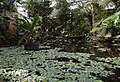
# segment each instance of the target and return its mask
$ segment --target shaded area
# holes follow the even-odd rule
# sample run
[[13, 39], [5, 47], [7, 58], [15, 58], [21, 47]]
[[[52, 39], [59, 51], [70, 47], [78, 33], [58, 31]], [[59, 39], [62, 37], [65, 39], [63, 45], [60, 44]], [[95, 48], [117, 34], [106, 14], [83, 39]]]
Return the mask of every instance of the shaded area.
[[17, 36], [12, 35], [8, 35], [4, 36], [1, 35], [0, 38], [0, 47], [8, 47], [17, 45], [18, 41], [18, 40]]
[[[88, 53], [92, 53], [96, 55], [92, 55], [91, 54], [90, 59], [98, 62], [106, 63], [112, 65], [116, 65], [111, 63], [112, 61], [111, 62], [98, 60], [98, 58], [96, 57], [103, 58], [109, 58], [107, 57], [113, 58], [120, 57], [120, 43], [119, 41], [115, 42], [117, 41], [109, 41], [101, 42], [97, 41], [94, 43], [95, 42], [89, 43], [88, 44], [85, 40], [85, 39], [81, 41], [80, 39], [67, 39], [66, 41], [66, 39], [58, 44], [58, 43], [59, 42], [55, 41], [55, 37], [54, 40], [51, 42], [55, 42], [50, 44], [52, 45], [49, 46], [55, 47], [59, 47], [62, 48], [58, 51], [61, 52], [72, 52], [77, 53], [75, 52]], [[120, 69], [116, 68], [118, 69], [111, 68], [111, 70], [109, 67], [109, 70], [105, 68], [105, 70], [112, 71], [116, 74], [106, 77], [102, 77], [98, 74], [90, 73], [92, 75], [97, 77], [105, 82], [118, 82], [120, 81], [120, 77], [118, 76], [120, 76], [119, 72], [120, 74]], [[53, 58], [52, 60], [65, 61], [63, 60], [61, 59], [63, 58]], [[90, 62], [88, 62], [84, 65], [86, 66], [90, 66]], [[70, 58], [68, 59], [69, 58], [65, 59], [66, 61], [69, 60], [70, 60]]]
[[52, 37], [46, 38], [44, 43], [42, 44], [49, 46], [51, 46], [51, 48], [57, 48], [55, 47], [60, 48], [62, 48], [58, 51], [60, 51], [63, 52], [61, 51], [66, 52], [79, 52], [83, 53], [81, 52], [88, 53], [89, 53], [89, 49], [88, 51], [89, 47], [88, 44], [85, 39], [85, 36], [78, 36], [74, 37]]
[[68, 61], [72, 60], [72, 62], [76, 63], [80, 63], [80, 61], [72, 57], [71, 58], [65, 57], [58, 57], [60, 58], [55, 58], [45, 59], [48, 60], [55, 60], [53, 61], [57, 60], [59, 62], [70, 62]]
[[115, 69], [108, 69], [110, 68], [106, 69], [107, 70], [112, 70], [115, 74], [116, 75], [112, 75], [107, 77], [101, 77], [99, 78], [105, 82], [120, 82], [120, 76], [119, 78], [120, 74], [120, 68], [113, 70]]

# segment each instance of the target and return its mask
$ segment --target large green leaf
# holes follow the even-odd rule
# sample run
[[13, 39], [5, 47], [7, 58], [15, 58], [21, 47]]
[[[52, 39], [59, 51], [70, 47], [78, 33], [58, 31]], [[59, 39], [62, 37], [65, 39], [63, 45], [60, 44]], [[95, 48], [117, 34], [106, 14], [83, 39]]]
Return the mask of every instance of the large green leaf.
[[33, 31], [34, 27], [37, 25], [40, 20], [38, 16], [37, 16], [35, 17], [34, 17], [31, 27], [31, 31]]
[[29, 18], [24, 17], [24, 21], [25, 20], [27, 24], [27, 28], [31, 30], [32, 30], [31, 25], [31, 24], [28, 19]]
[[30, 29], [30, 24], [24, 19], [18, 19], [23, 22], [24, 29], [25, 28]]
[[114, 24], [116, 25], [117, 24], [119, 20], [119, 16], [118, 15], [115, 19]]
[[118, 35], [113, 38], [118, 38], [116, 39], [120, 38], [120, 35]]
[[25, 32], [23, 36], [18, 42], [18, 46], [20, 46], [25, 38], [27, 37], [29, 33], [27, 32]]
[[[100, 23], [102, 23], [100, 28], [99, 29], [100, 33], [101, 31], [103, 36], [104, 35], [108, 33], [108, 32], [114, 28], [115, 25], [117, 28], [117, 26], [120, 27], [117, 25], [119, 21], [120, 11], [118, 12], [117, 12], [114, 14], [110, 16], [104, 20], [102, 20], [102, 22]], [[111, 28], [112, 26], [113, 28]], [[107, 30], [108, 29], [110, 30]]]
[[115, 20], [119, 15], [120, 17], [120, 11], [118, 12], [117, 12], [104, 20], [103, 22], [108, 22], [110, 20], [116, 21]]

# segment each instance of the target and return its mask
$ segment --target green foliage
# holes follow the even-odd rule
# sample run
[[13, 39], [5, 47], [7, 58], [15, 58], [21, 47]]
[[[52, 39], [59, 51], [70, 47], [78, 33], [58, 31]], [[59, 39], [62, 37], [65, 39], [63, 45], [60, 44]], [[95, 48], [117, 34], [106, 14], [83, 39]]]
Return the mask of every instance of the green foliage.
[[49, 5], [51, 5], [51, 1], [49, 0], [26, 0], [25, 3], [24, 7], [25, 5], [25, 7], [28, 11], [28, 15], [29, 17], [40, 16], [42, 17], [42, 22], [40, 23], [41, 25], [42, 34], [43, 32], [46, 36], [46, 33], [49, 34], [45, 31], [48, 30], [52, 27], [50, 26], [52, 26], [51, 21], [49, 17], [49, 16], [51, 13], [53, 9], [54, 8]]
[[28, 14], [30, 17], [33, 16], [31, 17], [36, 16], [40, 16], [45, 17], [49, 15], [52, 11], [52, 7], [50, 7], [51, 1], [47, 0], [36, 0], [38, 1], [31, 0], [27, 0], [25, 6], [25, 7], [28, 11]]
[[53, 22], [54, 25], [52, 25], [56, 27], [52, 28], [56, 30], [53, 30], [57, 32], [55, 33], [60, 33], [57, 35], [67, 36], [65, 35], [70, 36], [75, 36], [84, 35], [89, 32], [89, 25], [88, 21], [89, 22], [87, 17], [88, 17], [87, 13], [80, 7], [77, 8], [72, 10], [71, 8], [70, 10], [71, 5], [72, 4], [65, 0], [58, 0], [56, 6], [55, 5], [56, 16], [53, 17], [53, 20], [56, 20], [54, 21]]
[[110, 16], [104, 20], [102, 22], [101, 26], [98, 30], [103, 33], [101, 33], [102, 35], [103, 36], [104, 36], [109, 33], [113, 36], [112, 37], [116, 36], [120, 34], [120, 22], [118, 21], [120, 21], [119, 17], [120, 15], [120, 11], [118, 12], [117, 12], [114, 14]]
[[[72, 2], [67, 0], [54, 0], [56, 3], [57, 4], [53, 6], [55, 7], [51, 7], [52, 1], [50, 0], [28, 0], [24, 1], [18, 0], [0, 0], [0, 14], [4, 12], [6, 14], [10, 13], [10, 16], [13, 12], [17, 12], [15, 5], [18, 5], [15, 3], [22, 3], [22, 4], [26, 9], [28, 11], [27, 13], [29, 17], [41, 16], [42, 17], [41, 28], [41, 33], [43, 33], [48, 36], [48, 35], [52, 36], [56, 35], [65, 36], [65, 35], [69, 36], [73, 36], [86, 35], [89, 33], [93, 32], [95, 33], [97, 29], [98, 32], [102, 37], [109, 33], [113, 36], [117, 36], [115, 37], [119, 38], [120, 31], [119, 16], [116, 16], [119, 14], [114, 14], [113, 16], [107, 17], [110, 15], [119, 10], [119, 3], [120, 1], [116, 0], [107, 0], [103, 1], [95, 0], [91, 0], [85, 3], [81, 0], [77, 1], [76, 0]], [[34, 33], [34, 35], [38, 35], [33, 32], [34, 29], [31, 27], [34, 27], [36, 25], [37, 21], [32, 23], [32, 26], [31, 24], [25, 17], [23, 21], [23, 19], [20, 19], [20, 20], [25, 23], [21, 25], [21, 27], [25, 26], [25, 28], [29, 29], [29, 33], [26, 33], [25, 31], [24, 37], [28, 35], [31, 36], [30, 33]], [[105, 6], [106, 7], [110, 4], [108, 3], [112, 3], [116, 6], [115, 7], [114, 9], [109, 9], [105, 10]], [[51, 14], [54, 9], [59, 11], [55, 17], [51, 18], [50, 17]], [[1, 22], [1, 26], [6, 27], [7, 27], [7, 22]], [[75, 3], [78, 7], [74, 9], [71, 9], [71, 6], [74, 6]], [[102, 24], [99, 29], [99, 27], [98, 25], [101, 23], [101, 19], [102, 20]], [[20, 45], [21, 43], [24, 38], [20, 40]], [[79, 3], [79, 2], [82, 4], [81, 6]], [[37, 20], [36, 18], [35, 20]], [[96, 27], [98, 26], [98, 28]], [[1, 31], [1, 27], [0, 29]], [[3, 32], [2, 30], [1, 32]], [[105, 19], [106, 18], [108, 19]], [[104, 19], [106, 20], [103, 20]], [[21, 32], [21, 29], [20, 30]]]
[[[61, 35], [65, 35], [70, 33], [69, 32], [71, 29], [70, 23], [72, 22], [72, 15], [70, 9], [69, 10], [70, 4], [65, 0], [60, 0], [62, 1], [58, 1], [56, 7], [57, 10], [59, 10], [59, 13], [57, 17], [57, 21], [59, 21], [59, 26], [54, 29], [57, 29], [58, 33], [59, 31]], [[67, 32], [69, 33], [66, 33]]]
[[[74, 82], [79, 81], [84, 82], [88, 81], [89, 82], [102, 82], [102, 80], [100, 80], [100, 77], [105, 77], [113, 75], [113, 69], [115, 69], [120, 68], [120, 57], [110, 58], [103, 58], [97, 57], [96, 60], [91, 60], [90, 57], [95, 55], [93, 54], [83, 53], [79, 53], [59, 52], [59, 50], [58, 48], [46, 50], [32, 51], [27, 51], [22, 48], [24, 47], [8, 47], [4, 48], [0, 48], [0, 58], [1, 62], [0, 63], [1, 67], [0, 72], [0, 79], [3, 80], [6, 78], [7, 79], [11, 81], [9, 82], [14, 82], [21, 81], [25, 80], [30, 82], [30, 81], [34, 80], [35, 81], [45, 81], [60, 82], [58, 81], [66, 82], [66, 81], [70, 82]], [[57, 57], [62, 57], [73, 58], [77, 59], [82, 63], [75, 63], [71, 60], [67, 62], [60, 62], [56, 60], [48, 60], [46, 59], [59, 58]], [[40, 46], [40, 48], [47, 48], [44, 46]], [[110, 69], [112, 70], [106, 70], [106, 67]], [[97, 61], [98, 60], [100, 61]]]
[[17, 37], [11, 34], [8, 34], [8, 32], [10, 20], [11, 17], [16, 17], [13, 15], [17, 12], [16, 5], [17, 0], [0, 0], [0, 46], [6, 45], [7, 46], [8, 46], [15, 43], [14, 39], [15, 40], [17, 40]]
[[26, 42], [30, 42], [32, 39], [32, 41], [36, 38], [36, 34], [35, 31], [36, 33], [36, 28], [35, 28], [40, 21], [40, 18], [37, 16], [33, 18], [33, 21], [32, 19], [30, 23], [29, 20], [26, 18], [22, 19], [18, 19], [23, 22], [24, 29], [25, 27], [27, 31], [25, 32], [23, 36], [18, 42], [18, 46], [21, 45], [22, 41], [25, 39], [28, 41]]
[[72, 20], [70, 24], [71, 24], [73, 25], [69, 26], [69, 29], [71, 29], [71, 34], [74, 36], [87, 35], [85, 34], [89, 33], [90, 29], [89, 20], [88, 21], [89, 14], [88, 14], [81, 9], [79, 8], [74, 9], [71, 13], [72, 13]]
[[0, 35], [6, 35], [6, 33], [8, 29], [8, 25], [10, 18], [7, 16], [1, 16], [0, 19]]
[[118, 0], [111, 0], [115, 5], [116, 10], [119, 10], [120, 8], [120, 1]]
[[9, 13], [13, 12], [17, 12], [17, 10], [15, 6], [15, 2], [17, 2], [17, 0], [4, 0], [0, 1], [0, 6], [2, 9], [3, 10], [5, 11], [3, 12], [9, 12]]
[[[51, 7], [50, 8], [52, 1], [48, 0], [37, 0], [35, 1], [31, 0], [27, 0], [25, 6], [28, 11], [28, 16], [34, 16], [38, 15], [43, 17], [42, 21], [42, 25], [45, 25], [41, 28], [47, 30], [47, 34], [59, 35], [63, 35], [76, 36], [89, 34], [92, 29], [92, 32], [95, 32], [97, 28], [98, 22], [103, 19], [107, 17], [110, 13], [107, 12], [110, 10], [105, 10], [105, 8], [108, 4], [112, 2], [112, 1], [109, 0], [101, 1], [101, 3], [97, 0], [92, 0], [85, 3], [81, 0], [80, 1], [82, 4], [82, 6], [79, 5], [77, 9], [70, 9], [72, 5], [77, 4], [77, 1], [71, 2], [72, 1], [62, 0], [54, 0], [56, 1], [56, 5], [53, 7], [55, 8]], [[49, 18], [49, 17], [53, 9], [57, 10], [55, 12], [59, 11], [56, 16], [57, 17]], [[114, 3], [116, 2], [114, 1], [113, 1]]]
[[0, 46], [5, 45], [7, 44], [4, 43], [3, 45], [3, 42], [6, 42], [10, 39], [8, 38], [12, 38], [9, 34], [9, 37], [7, 33], [9, 21], [10, 18], [7, 16], [0, 16]]

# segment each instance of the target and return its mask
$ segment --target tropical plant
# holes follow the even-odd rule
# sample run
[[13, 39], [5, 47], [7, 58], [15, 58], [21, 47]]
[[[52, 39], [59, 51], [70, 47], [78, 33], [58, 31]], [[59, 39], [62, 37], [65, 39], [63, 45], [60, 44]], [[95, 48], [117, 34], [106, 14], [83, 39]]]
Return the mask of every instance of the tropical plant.
[[26, 0], [25, 2], [25, 4], [26, 2], [25, 7], [28, 11], [28, 16], [32, 17], [35, 16], [39, 15], [40, 16], [44, 17], [49, 15], [52, 11], [52, 7], [50, 7], [51, 3], [51, 1], [49, 0]]
[[[56, 13], [56, 16], [55, 17], [58, 23], [57, 25], [59, 26], [55, 27], [55, 28], [57, 32], [58, 34], [59, 32], [59, 36], [61, 32], [61, 35], [66, 35], [70, 34], [72, 28], [70, 24], [71, 23], [72, 25], [71, 21], [72, 23], [72, 16], [69, 6], [70, 8], [70, 4], [66, 1], [68, 0], [56, 0], [56, 4], [57, 3], [55, 7], [55, 11], [56, 11], [54, 14]], [[54, 16], [54, 15], [53, 14], [53, 16]]]
[[39, 22], [40, 22], [40, 18], [37, 16], [36, 15], [33, 19], [32, 21], [31, 19], [31, 23], [27, 18], [24, 17], [23, 19], [18, 19], [23, 22], [23, 25], [26, 30], [27, 31], [23, 34], [22, 38], [18, 41], [18, 46], [21, 45], [21, 44], [23, 41], [25, 39], [27, 43], [34, 43], [36, 40], [37, 36], [37, 32], [35, 31], [37, 31], [36, 27]]
[[90, 27], [88, 18], [89, 16], [89, 14], [84, 11], [79, 7], [80, 8], [77, 8], [71, 11], [72, 15], [71, 23], [69, 24], [72, 24], [70, 28], [73, 36], [87, 35], [85, 34], [89, 33], [90, 28], [88, 27]]
[[17, 3], [18, 3], [22, 0], [0, 0], [0, 7], [4, 12], [4, 14], [11, 15], [15, 13], [16, 12], [17, 14], [17, 8], [16, 7]]
[[100, 34], [103, 36], [107, 36], [105, 35], [110, 34], [112, 38], [113, 37], [117, 37], [120, 36], [120, 17], [119, 19], [120, 15], [120, 11], [118, 12], [117, 12], [110, 16], [104, 20], [102, 22], [99, 28], [98, 29], [99, 32], [102, 32]]
[[95, 34], [94, 33], [96, 32], [97, 26], [100, 22], [100, 20], [101, 20], [107, 17], [107, 10], [106, 12], [105, 7], [109, 4], [110, 0], [104, 0], [106, 1], [98, 0], [91, 0], [87, 1], [87, 2], [82, 5], [84, 5], [83, 8], [85, 8], [85, 12], [86, 10], [89, 14], [89, 21], [91, 29], [91, 33]]
[[51, 4], [51, 0], [26, 0], [25, 3], [25, 7], [27, 11], [28, 9], [28, 15], [29, 17], [40, 16], [42, 17], [41, 26], [43, 32], [46, 33], [48, 32], [45, 30], [49, 29], [50, 25], [49, 24], [49, 16], [51, 13], [53, 9], [54, 8], [50, 6]]
[[[10, 23], [14, 21], [13, 20], [9, 20], [13, 17], [14, 17], [14, 13], [17, 13], [17, 10], [15, 6], [15, 2], [18, 0], [0, 0], [0, 46], [6, 46], [15, 45], [17, 42], [17, 37], [14, 35], [12, 35], [14, 34], [7, 31], [13, 28], [11, 28], [10, 29], [10, 25], [12, 27], [12, 23]], [[16, 30], [15, 28], [14, 30]]]

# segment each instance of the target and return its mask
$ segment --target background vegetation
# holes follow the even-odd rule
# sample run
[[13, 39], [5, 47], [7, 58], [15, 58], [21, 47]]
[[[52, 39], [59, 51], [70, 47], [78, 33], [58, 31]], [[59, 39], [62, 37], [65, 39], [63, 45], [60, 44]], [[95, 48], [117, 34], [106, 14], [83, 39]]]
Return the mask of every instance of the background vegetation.
[[[42, 19], [41, 23], [40, 21], [39, 23], [41, 31], [44, 36], [79, 36], [84, 35], [86, 36], [91, 35], [95, 37], [95, 36], [106, 37], [105, 35], [109, 34], [111, 38], [120, 34], [119, 31], [120, 27], [119, 26], [119, 14], [114, 14], [117, 12], [119, 12], [119, 0], [104, 0], [106, 1], [98, 0], [90, 0], [86, 1], [82, 0], [68, 0], [70, 1], [64, 0], [53, 0], [55, 1], [47, 0], [35, 0], [37, 1], [31, 0], [24, 0], [26, 1], [18, 0], [20, 1], [14, 0], [3, 0], [5, 1], [0, 1], [0, 14], [1, 14], [0, 18], [1, 22], [0, 24], [1, 26], [0, 31], [1, 37], [6, 36], [6, 34], [7, 30], [11, 29], [16, 29], [16, 30], [13, 30], [14, 32], [9, 34], [15, 34], [15, 32], [17, 29], [17, 31], [19, 35], [20, 30], [23, 30], [23, 28], [20, 24], [22, 23], [16, 19], [18, 17], [23, 17], [18, 11], [19, 7], [18, 7], [20, 3], [25, 9], [24, 11], [27, 11], [27, 18], [30, 18], [36, 16], [40, 16]], [[16, 23], [16, 27], [13, 28], [9, 26], [10, 20], [10, 18], [15, 18], [17, 24]], [[107, 23], [102, 24], [105, 20]]]

